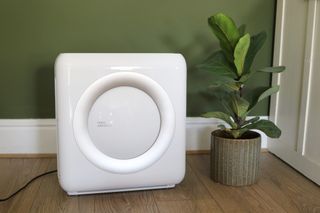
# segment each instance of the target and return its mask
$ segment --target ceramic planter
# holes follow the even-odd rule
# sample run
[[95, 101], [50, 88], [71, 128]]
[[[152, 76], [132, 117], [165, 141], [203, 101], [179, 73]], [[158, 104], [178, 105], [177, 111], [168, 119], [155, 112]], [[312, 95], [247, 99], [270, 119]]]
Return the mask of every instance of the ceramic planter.
[[236, 139], [226, 138], [221, 130], [217, 130], [212, 132], [211, 151], [211, 178], [215, 181], [226, 185], [237, 186], [241, 186], [250, 185], [256, 183], [258, 177], [259, 169], [259, 165], [261, 146], [261, 136], [256, 132], [250, 131], [246, 136], [247, 139]]

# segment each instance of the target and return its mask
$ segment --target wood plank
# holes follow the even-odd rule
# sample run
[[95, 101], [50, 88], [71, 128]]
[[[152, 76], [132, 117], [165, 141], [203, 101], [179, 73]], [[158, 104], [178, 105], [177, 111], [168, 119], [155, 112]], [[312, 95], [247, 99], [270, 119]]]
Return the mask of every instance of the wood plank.
[[[280, 160], [270, 154], [266, 154], [262, 156], [262, 162], [261, 168], [265, 176], [269, 178], [270, 182], [278, 187], [284, 195], [282, 197], [286, 197], [285, 203], [281, 203], [282, 206], [283, 204], [286, 208], [290, 204], [295, 207], [295, 212], [320, 212], [320, 188], [315, 184], [293, 169]], [[275, 199], [276, 202], [280, 203], [280, 197], [280, 196]], [[266, 192], [270, 194], [275, 192], [271, 192], [266, 189]]]
[[[261, 174], [258, 183], [248, 187], [234, 187], [226, 186], [213, 182], [209, 176], [209, 155], [188, 155], [187, 160], [186, 176], [183, 182], [173, 189], [105, 194], [74, 196], [69, 196], [60, 188], [56, 174], [45, 176], [34, 182], [10, 200], [5, 202], [0, 202], [0, 212], [18, 213], [23, 212], [81, 212], [85, 213], [104, 212], [291, 212], [320, 212], [320, 188], [271, 154], [265, 153], [261, 155]], [[56, 159], [42, 159], [0, 159], [0, 171], [5, 171], [0, 174], [0, 197], [4, 197], [13, 192], [33, 177], [46, 171], [56, 168]]]
[[211, 197], [208, 191], [205, 187], [198, 179], [195, 175], [190, 166], [187, 163], [186, 168], [186, 174], [184, 180], [174, 188], [172, 189], [162, 189], [153, 191], [153, 194], [157, 202], [158, 201], [175, 201], [180, 200], [201, 199], [210, 199]]
[[[222, 190], [223, 185], [216, 184], [210, 179], [209, 174], [209, 160], [207, 156], [188, 156], [187, 160], [191, 167], [195, 169], [196, 174], [200, 180], [206, 187], [209, 190], [212, 196], [215, 200], [221, 207], [224, 211], [245, 212], [245, 210], [247, 212], [251, 209], [239, 206], [244, 202], [241, 202], [241, 198], [237, 196], [233, 196], [232, 192], [231, 194], [230, 192], [230, 188], [226, 187]], [[214, 193], [211, 192], [212, 190]]]
[[[188, 161], [192, 168], [196, 168], [196, 174], [203, 183], [208, 189], [211, 195], [225, 212], [273, 212], [271, 211], [280, 212], [285, 212], [281, 207], [274, 202], [267, 203], [265, 200], [261, 199], [261, 194], [257, 193], [255, 189], [256, 186], [239, 187], [225, 186], [221, 184], [215, 182], [210, 179], [209, 160], [209, 156], [201, 155], [203, 156], [189, 156]], [[261, 190], [257, 191], [261, 193]]]
[[81, 213], [94, 213], [95, 211], [95, 195], [80, 195], [82, 196], [78, 196], [78, 212]]
[[7, 158], [22, 159], [37, 158], [55, 158], [58, 156], [54, 153], [36, 153], [32, 154], [28, 153], [12, 153], [10, 154], [0, 154], [0, 159], [9, 159]]
[[[22, 161], [15, 161], [11, 159], [2, 159], [0, 162], [0, 169], [1, 173], [0, 178], [0, 198], [4, 198], [8, 196], [18, 187], [14, 184], [16, 184], [18, 177], [18, 171], [22, 169]], [[9, 209], [12, 203], [12, 199], [4, 202], [0, 202], [0, 212], [8, 212]], [[14, 168], [16, 169], [11, 169]]]
[[279, 185], [274, 182], [270, 177], [271, 176], [266, 175], [266, 173], [263, 173], [263, 176], [260, 176], [260, 178], [257, 184], [258, 184], [261, 189], [272, 198], [275, 202], [282, 206], [282, 207], [285, 211], [294, 213], [298, 213], [300, 212], [299, 209], [289, 196], [283, 191]]
[[201, 182], [196, 176], [189, 165], [187, 163], [186, 169], [186, 173], [185, 178], [182, 183], [178, 185], [173, 189], [166, 189], [152, 191], [160, 212], [222, 212], [222, 211], [218, 204], [212, 198], [209, 192]]
[[269, 164], [267, 158], [266, 160], [266, 155], [262, 155], [261, 158], [261, 172], [262, 174], [260, 175], [258, 183], [257, 183], [262, 190], [269, 195], [272, 196], [276, 203], [277, 202], [284, 209], [288, 212], [296, 213], [300, 212], [299, 208], [298, 207], [287, 194], [286, 192], [282, 190], [280, 186], [277, 182], [278, 181], [274, 181], [274, 178], [267, 173], [269, 172], [265, 170], [266, 164]]
[[[280, 189], [275, 186], [271, 184], [265, 184], [261, 182], [266, 181], [264, 177], [260, 177], [257, 184], [253, 186], [254, 190], [259, 194], [259, 199], [264, 200], [265, 203], [270, 204], [272, 209], [276, 209], [280, 212], [288, 212], [292, 213], [299, 212], [298, 210], [288, 197], [284, 196], [282, 194]], [[271, 206], [276, 206], [276, 208], [275, 208]], [[268, 193], [268, 192], [272, 192], [273, 193]], [[273, 212], [277, 212], [275, 211], [273, 210]]]
[[[13, 198], [12, 203], [8, 211], [14, 213], [25, 212], [28, 210], [30, 210], [34, 200], [35, 196], [34, 196], [38, 191], [40, 187], [42, 181], [41, 177], [40, 179], [36, 180], [32, 183], [25, 189], [18, 194]], [[49, 160], [47, 159], [25, 159], [24, 162], [22, 174], [21, 176], [24, 180], [24, 182], [28, 182], [30, 180], [34, 177], [47, 171], [48, 171]]]
[[[58, 212], [80, 212], [79, 207], [78, 196], [69, 196], [63, 191], [58, 182], [57, 175], [51, 175], [45, 177], [40, 187], [37, 197], [34, 202], [31, 210], [35, 212], [53, 212], [51, 213]], [[49, 170], [56, 168], [56, 159], [50, 160]]]
[[206, 212], [210, 213], [214, 212], [214, 213], [218, 212], [222, 212], [219, 206], [218, 209], [216, 203], [214, 200], [210, 199], [199, 199], [201, 200], [195, 199], [197, 200], [186, 200], [166, 201], [157, 201], [157, 205], [160, 211], [160, 212], [167, 213], [174, 213], [181, 212], [185, 213], [202, 212]]
[[105, 194], [100, 194], [95, 196], [95, 212], [113, 212], [117, 213], [117, 212], [121, 213], [128, 212], [148, 212], [152, 213], [155, 212], [159, 212], [155, 202], [151, 191], [140, 191], [138, 192], [129, 192]]
[[[42, 177], [42, 181], [40, 187], [37, 194], [35, 195], [35, 199], [32, 206], [30, 210], [32, 212], [78, 212], [78, 202], [77, 197], [68, 197], [66, 193], [61, 189], [58, 183], [57, 175], [55, 174]], [[51, 159], [49, 165], [48, 170], [52, 170], [56, 168], [56, 159]]]

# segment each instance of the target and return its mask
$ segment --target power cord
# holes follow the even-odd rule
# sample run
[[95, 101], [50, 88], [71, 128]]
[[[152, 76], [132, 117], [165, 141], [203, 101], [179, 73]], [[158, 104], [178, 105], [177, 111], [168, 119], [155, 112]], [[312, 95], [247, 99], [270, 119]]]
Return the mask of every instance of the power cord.
[[39, 178], [43, 176], [57, 172], [57, 170], [51, 170], [53, 171], [49, 171], [39, 175], [33, 178], [22, 187], [12, 194], [7, 197], [3, 198], [0, 198], [0, 202], [3, 202], [8, 200], [13, 197], [28, 186], [30, 183]]

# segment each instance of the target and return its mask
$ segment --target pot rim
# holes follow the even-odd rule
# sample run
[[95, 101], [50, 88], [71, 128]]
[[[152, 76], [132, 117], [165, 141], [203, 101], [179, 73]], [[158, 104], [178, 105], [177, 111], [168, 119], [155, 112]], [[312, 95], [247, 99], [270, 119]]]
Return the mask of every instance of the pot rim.
[[255, 131], [250, 130], [247, 132], [253, 133], [257, 135], [256, 137], [248, 138], [231, 138], [220, 136], [219, 136], [215, 133], [222, 132], [224, 131], [220, 129], [218, 129], [213, 131], [212, 130], [211, 134], [213, 137], [218, 138], [230, 140], [235, 141], [242, 141], [253, 140], [260, 139], [261, 141], [261, 134]]

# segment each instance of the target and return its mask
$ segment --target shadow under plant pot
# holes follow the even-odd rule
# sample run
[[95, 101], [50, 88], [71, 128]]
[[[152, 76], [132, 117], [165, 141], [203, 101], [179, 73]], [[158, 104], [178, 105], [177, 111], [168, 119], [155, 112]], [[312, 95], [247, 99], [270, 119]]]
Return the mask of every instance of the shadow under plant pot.
[[212, 131], [211, 142], [211, 177], [213, 180], [222, 184], [234, 186], [241, 186], [250, 185], [256, 183], [258, 178], [261, 147], [261, 137], [259, 133], [252, 131], [247, 132], [242, 138], [236, 139], [232, 138], [228, 138], [224, 132], [220, 130]]

